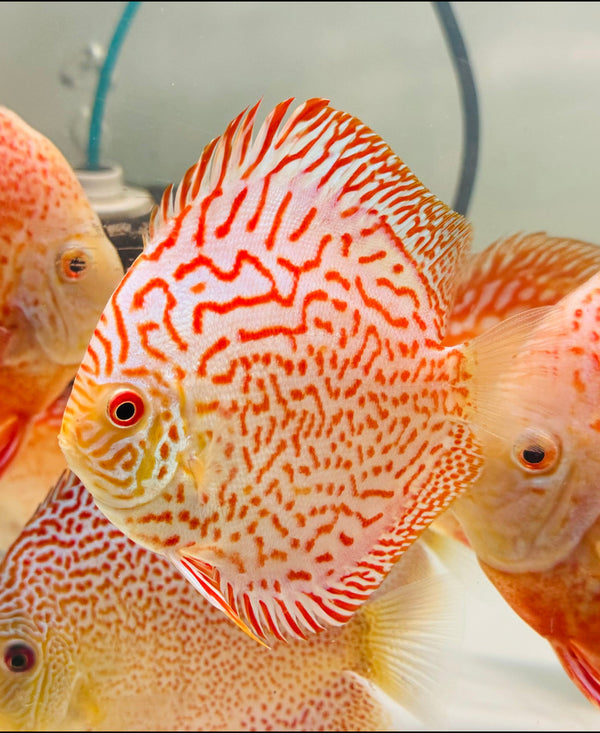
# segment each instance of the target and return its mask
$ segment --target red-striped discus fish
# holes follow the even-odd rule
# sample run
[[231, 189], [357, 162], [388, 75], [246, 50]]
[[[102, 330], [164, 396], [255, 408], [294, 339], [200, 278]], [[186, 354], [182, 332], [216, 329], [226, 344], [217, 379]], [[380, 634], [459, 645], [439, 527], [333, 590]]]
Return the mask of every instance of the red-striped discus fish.
[[75, 375], [95, 325], [111, 293], [124, 274], [117, 250], [103, 232], [101, 222], [89, 203], [74, 172], [60, 152], [48, 139], [28, 125], [11, 110], [0, 107], [0, 391], [0, 475], [4, 472], [17, 453], [33, 417], [47, 408], [58, 397]]
[[500, 378], [500, 396], [494, 418], [496, 436], [491, 436], [481, 477], [433, 526], [471, 544], [486, 575], [511, 606], [535, 631], [549, 641], [570, 678], [590, 701], [600, 706], [600, 495], [597, 484], [600, 473], [600, 327], [600, 247], [580, 241], [548, 237], [539, 233], [509, 237], [475, 256], [469, 276], [461, 287], [449, 327], [449, 341], [457, 342], [526, 309], [544, 307], [545, 318], [532, 330], [530, 344], [517, 357], [514, 365]]
[[596, 403], [592, 386], [596, 378], [595, 315], [595, 290], [600, 270], [600, 247], [585, 242], [549, 237], [539, 233], [502, 240], [477, 256], [470, 272], [471, 283], [462, 284], [449, 328], [448, 342], [455, 343], [495, 324], [499, 334], [512, 331], [514, 321], [534, 318], [529, 339], [517, 352], [509, 370], [496, 374], [497, 382], [487, 402], [486, 459], [482, 473], [467, 493], [453, 504], [451, 511], [459, 516], [478, 557], [499, 567], [531, 569], [551, 565], [575, 545], [600, 510], [600, 498], [589, 487], [589, 469], [595, 463]]
[[284, 123], [291, 99], [276, 106], [252, 140], [257, 105], [235, 118], [221, 137], [213, 140], [183, 179], [172, 202], [170, 189], [153, 215], [147, 243], [106, 306], [78, 373], [62, 424], [60, 443], [70, 468], [81, 478], [106, 516], [135, 541], [168, 557], [197, 588], [249, 633], [259, 638], [296, 636], [345, 622], [379, 585], [400, 554], [477, 475], [480, 459], [465, 417], [469, 399], [466, 350], [442, 348], [447, 315], [470, 240], [470, 225], [433, 195], [379, 137], [356, 118], [315, 98], [299, 106]]
[[440, 573], [420, 546], [411, 547], [380, 588], [347, 625], [289, 643], [276, 642], [269, 651], [246, 637], [194, 589], [165, 559], [132, 543], [97, 510], [90, 494], [71, 472], [65, 474], [11, 547], [0, 568], [0, 728], [4, 730], [397, 730], [399, 724], [414, 721], [401, 707], [432, 721], [432, 710], [443, 716], [443, 697], [449, 679], [441, 661], [452, 651], [460, 606], [446, 575]]

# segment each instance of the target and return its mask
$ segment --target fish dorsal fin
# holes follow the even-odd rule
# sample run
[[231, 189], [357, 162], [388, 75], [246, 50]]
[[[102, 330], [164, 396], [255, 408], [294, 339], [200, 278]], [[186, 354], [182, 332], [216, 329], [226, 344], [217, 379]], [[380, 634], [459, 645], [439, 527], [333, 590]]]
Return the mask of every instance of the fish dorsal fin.
[[[68, 222], [69, 232], [74, 235], [88, 230], [90, 217], [99, 223], [73, 170], [61, 152], [49, 139], [31, 127], [13, 111], [5, 107], [0, 106], [0, 191], [0, 242], [3, 254], [8, 250], [7, 243], [11, 243], [13, 249], [28, 236], [37, 235], [46, 240], [53, 232], [63, 236]], [[28, 226], [22, 226], [25, 220]]]
[[[17, 537], [7, 549], [5, 554], [0, 557], [4, 563], [11, 563], [13, 557], [20, 554], [24, 548], [29, 551], [32, 543], [37, 545], [41, 538], [52, 537], [52, 545], [58, 547], [62, 545], [63, 541], [69, 542], [75, 534], [80, 534], [81, 530], [76, 528], [78, 521], [69, 516], [73, 511], [73, 507], [77, 507], [77, 512], [84, 512], [87, 508], [92, 513], [97, 511], [95, 507], [93, 498], [73, 472], [67, 469], [62, 472], [56, 483], [48, 492], [43, 500], [37, 507]], [[31, 572], [39, 573], [36, 563], [31, 563]]]
[[[38, 519], [40, 515], [45, 513], [54, 504], [61, 501], [67, 495], [71, 496], [73, 492], [87, 492], [78, 477], [72, 471], [65, 469], [60, 476], [57, 482], [49, 491], [43, 500], [38, 506], [32, 516], [30, 521]], [[89, 495], [89, 502], [93, 502], [91, 495]]]
[[[402, 258], [411, 262], [425, 292], [431, 314], [428, 319], [438, 337], [444, 332], [448, 307], [454, 300], [457, 268], [461, 267], [470, 245], [471, 232], [469, 223], [429, 191], [381, 138], [351, 114], [330, 107], [327, 99], [314, 98], [301, 104], [283, 121], [293, 99], [284, 100], [270, 112], [252, 141], [258, 104], [246, 109], [231, 122], [224, 133], [206, 146], [198, 162], [187, 171], [175, 192], [169, 186], [152, 214], [144, 255], [156, 260], [166, 248], [194, 246], [211, 256], [208, 239], [221, 240], [242, 206], [248, 206], [245, 232], [254, 231], [258, 217], [268, 234], [283, 228], [281, 221], [290, 200], [314, 203], [292, 234], [308, 228], [320, 201], [330, 218], [334, 204], [340, 221], [361, 210], [371, 217], [364, 231], [368, 233], [374, 226], [389, 229], [388, 250], [402, 250]], [[377, 261], [384, 256], [368, 239], [360, 243], [363, 266], [383, 269]], [[378, 297], [385, 301], [393, 300], [402, 286], [395, 283], [395, 275], [380, 277]], [[209, 231], [207, 210], [218, 198], [221, 202], [223, 215], [220, 225]], [[244, 198], [251, 183], [261, 192], [257, 202], [250, 194], [244, 204]], [[195, 213], [193, 223], [183, 221], [192, 207]], [[373, 257], [374, 265], [364, 261]]]
[[462, 342], [476, 335], [481, 331], [522, 310], [553, 304], [600, 270], [600, 246], [579, 240], [550, 236], [544, 232], [517, 233], [498, 240], [481, 252], [474, 253], [457, 292], [457, 297], [449, 323], [447, 341], [449, 345]]

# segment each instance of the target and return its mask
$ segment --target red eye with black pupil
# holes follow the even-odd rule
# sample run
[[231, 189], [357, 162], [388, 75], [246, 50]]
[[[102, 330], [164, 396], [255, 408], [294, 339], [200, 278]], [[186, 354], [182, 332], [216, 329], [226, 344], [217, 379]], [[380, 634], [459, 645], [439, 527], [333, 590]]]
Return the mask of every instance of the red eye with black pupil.
[[9, 646], [6, 650], [4, 656], [4, 661], [7, 668], [13, 672], [25, 672], [32, 668], [35, 663], [35, 653], [33, 649], [25, 644], [20, 643]]
[[116, 427], [129, 427], [138, 423], [144, 413], [144, 404], [143, 400], [139, 394], [131, 390], [123, 390], [116, 393], [109, 402], [107, 412], [110, 420]]

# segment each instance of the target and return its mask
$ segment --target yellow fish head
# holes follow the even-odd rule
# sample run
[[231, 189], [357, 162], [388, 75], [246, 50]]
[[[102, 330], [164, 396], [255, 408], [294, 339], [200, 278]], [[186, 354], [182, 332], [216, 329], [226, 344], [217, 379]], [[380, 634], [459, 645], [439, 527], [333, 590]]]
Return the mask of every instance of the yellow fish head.
[[[89, 349], [66, 406], [59, 435], [59, 444], [70, 468], [93, 494], [99, 506], [109, 518], [117, 517], [117, 527], [137, 512], [163, 511], [176, 494], [181, 475], [179, 457], [187, 443], [179, 404], [177, 400], [178, 390], [170, 391], [166, 382], [161, 384], [150, 379], [98, 384], [89, 380], [86, 369], [98, 357]], [[153, 550], [163, 546], [162, 539], [157, 536], [147, 543]]]
[[32, 624], [28, 614], [12, 613], [10, 617], [3, 611], [0, 615], [0, 650], [3, 662], [0, 666], [0, 724], [1, 730], [84, 730], [99, 725], [102, 715], [94, 699], [91, 685], [84, 682], [77, 665], [74, 648], [52, 624]]

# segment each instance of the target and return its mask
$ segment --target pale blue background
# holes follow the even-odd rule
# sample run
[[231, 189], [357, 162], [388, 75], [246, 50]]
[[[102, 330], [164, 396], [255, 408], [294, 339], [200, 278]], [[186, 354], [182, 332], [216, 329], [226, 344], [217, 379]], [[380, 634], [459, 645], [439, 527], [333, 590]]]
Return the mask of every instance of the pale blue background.
[[[264, 97], [263, 113], [283, 98], [322, 96], [357, 116], [379, 133], [438, 196], [452, 203], [461, 149], [461, 118], [456, 81], [438, 21], [429, 2], [313, 2], [169, 3], [144, 2], [133, 22], [118, 61], [105, 115], [104, 157], [120, 162], [130, 183], [175, 182], [197, 158], [205, 142], [222, 132], [228, 122], [243, 108]], [[600, 2], [458, 2], [453, 4], [470, 52], [480, 95], [482, 132], [480, 164], [471, 212], [478, 249], [494, 238], [523, 228], [600, 242], [598, 196], [600, 97]], [[70, 130], [75, 126], [84, 140], [87, 127], [80, 110], [92, 101], [95, 81], [90, 74], [79, 88], [67, 88], [59, 82], [59, 71], [73, 69], [82, 50], [92, 41], [107, 46], [125, 2], [0, 2], [0, 103], [10, 107], [52, 139], [76, 166], [83, 160], [84, 145], [75, 146]]]

